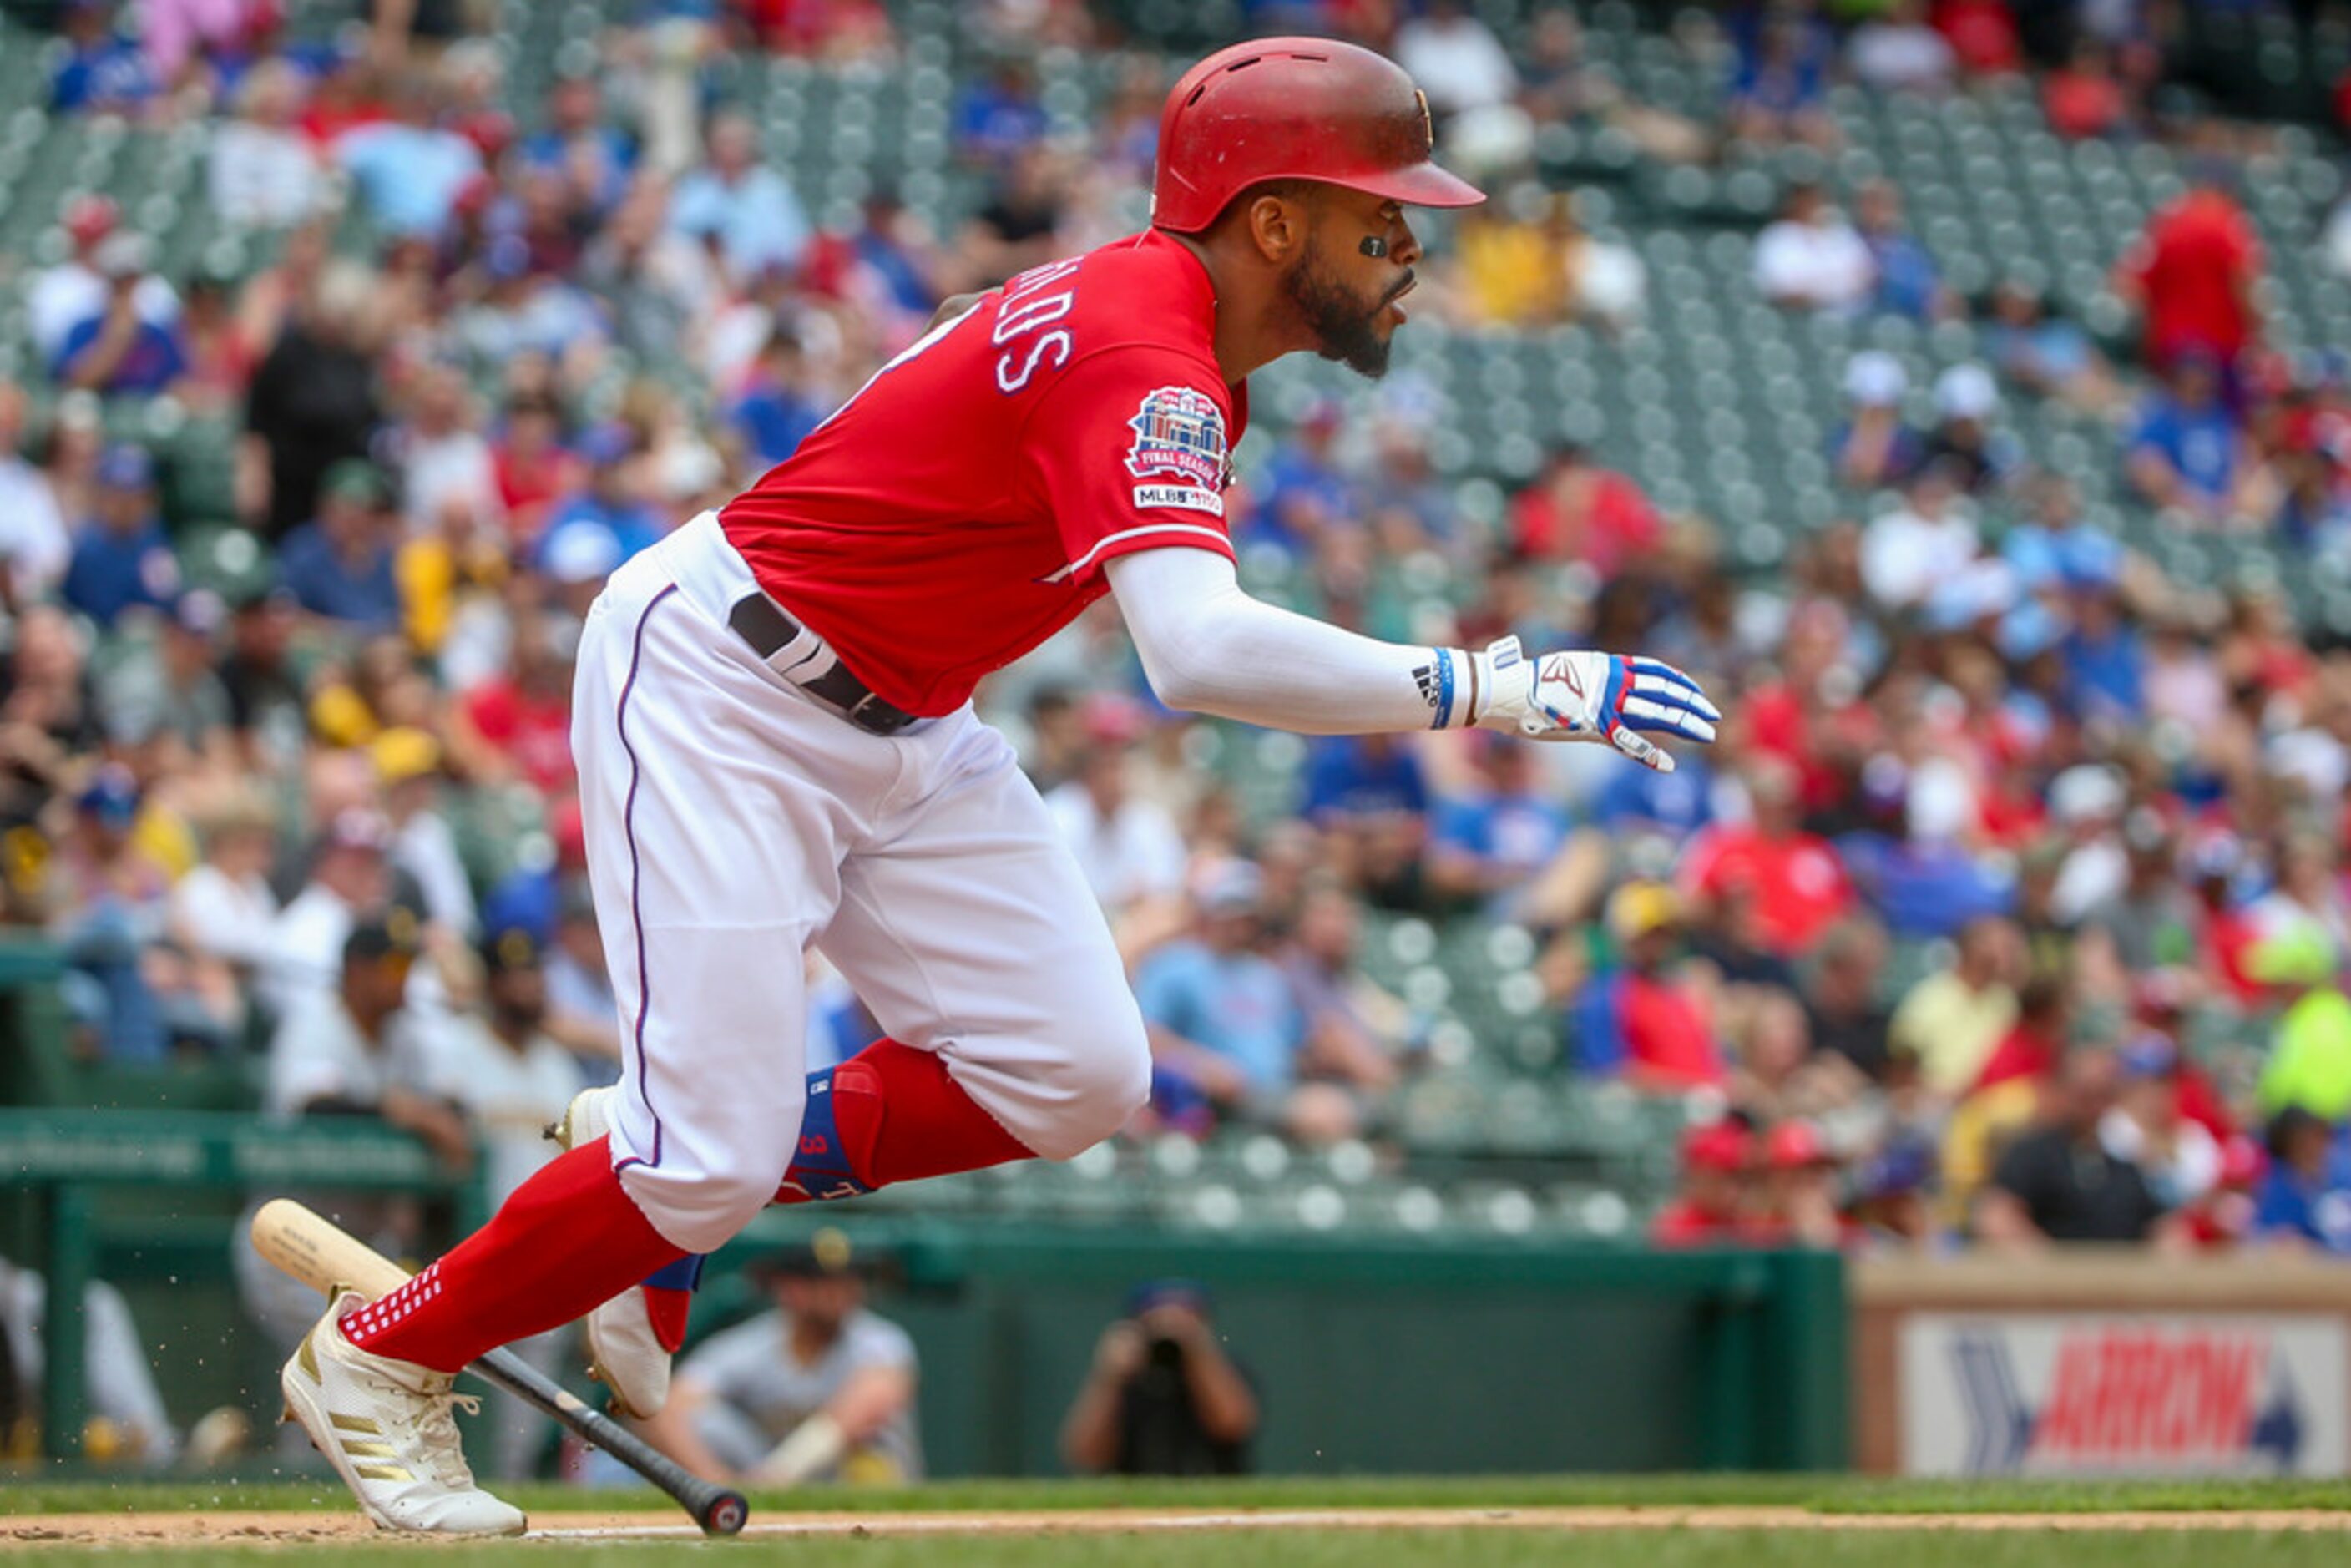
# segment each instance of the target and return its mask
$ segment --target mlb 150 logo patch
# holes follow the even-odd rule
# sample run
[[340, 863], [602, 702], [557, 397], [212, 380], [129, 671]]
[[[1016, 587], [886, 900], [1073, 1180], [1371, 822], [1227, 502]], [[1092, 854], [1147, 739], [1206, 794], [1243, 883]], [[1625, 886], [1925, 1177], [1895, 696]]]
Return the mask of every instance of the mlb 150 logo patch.
[[1191, 388], [1171, 386], [1156, 389], [1144, 399], [1136, 415], [1127, 423], [1135, 434], [1124, 462], [1129, 472], [1137, 481], [1160, 481], [1137, 486], [1134, 497], [1137, 506], [1171, 506], [1222, 515], [1222, 490], [1229, 481], [1229, 463], [1223, 415], [1213, 399]]

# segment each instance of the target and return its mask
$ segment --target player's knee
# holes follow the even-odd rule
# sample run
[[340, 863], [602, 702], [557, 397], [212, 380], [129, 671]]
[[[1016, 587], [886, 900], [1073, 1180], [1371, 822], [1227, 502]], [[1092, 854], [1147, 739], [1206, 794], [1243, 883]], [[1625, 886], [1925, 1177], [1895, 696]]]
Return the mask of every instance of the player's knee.
[[1072, 1055], [1070, 1071], [1071, 1109], [1064, 1127], [1071, 1147], [1049, 1152], [1055, 1157], [1067, 1157], [1118, 1133], [1147, 1102], [1152, 1077], [1147, 1037], [1138, 1014], [1108, 1028], [1098, 1027], [1089, 1032], [1087, 1048]]

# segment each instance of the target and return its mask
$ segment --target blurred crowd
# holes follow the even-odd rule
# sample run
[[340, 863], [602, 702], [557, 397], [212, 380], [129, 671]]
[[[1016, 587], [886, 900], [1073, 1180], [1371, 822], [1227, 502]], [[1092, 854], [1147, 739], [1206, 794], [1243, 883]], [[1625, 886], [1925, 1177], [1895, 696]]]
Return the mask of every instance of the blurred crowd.
[[[1408, 376], [1355, 404], [1319, 403], [1246, 451], [1232, 525], [1248, 570], [1334, 622], [1410, 641], [1640, 649], [1698, 674], [1729, 714], [1719, 747], [1655, 776], [1606, 753], [1458, 736], [1316, 739], [1285, 753], [1156, 706], [1106, 608], [982, 690], [981, 707], [1013, 734], [1128, 954], [1160, 1067], [1137, 1136], [1261, 1125], [1311, 1144], [1394, 1139], [1401, 1096], [1458, 1061], [1414, 1001], [1366, 973], [1368, 935], [1397, 917], [1525, 929], [1563, 1074], [1685, 1100], [1698, 1113], [1659, 1240], [2295, 1242], [2351, 1251], [2351, 1041], [2343, 788], [2351, 773], [2351, 657], [2305, 638], [2277, 595], [2175, 580], [2088, 522], [2066, 481], [2022, 462], [2011, 424], [2053, 400], [2107, 421], [2117, 471], [2180, 527], [2262, 530], [2319, 552], [2351, 544], [2351, 412], [2342, 367], [2269, 353], [2257, 305], [2263, 256], [2232, 191], [2243, 143], [2195, 130], [2198, 181], [2115, 266], [2137, 322], [2128, 342], [2096, 339], [2019, 281], [1963, 299], [1906, 227], [1896, 189], [1793, 187], [1754, 244], [1755, 287], [1783, 310], [1985, 319], [1989, 356], [1913, 390], [1899, 359], [1856, 355], [1831, 458], [1855, 505], [1769, 578], [1732, 570], [1714, 519], [1670, 515], [1593, 451], [1562, 444], [1490, 520], [1437, 473]], [[958, 17], [996, 66], [965, 73], [949, 117], [956, 167], [982, 194], [949, 232], [884, 188], [821, 204], [763, 152], [761, 122], [707, 87], [715, 61], [758, 51], [862, 69], [898, 68], [893, 14], [869, 0], [660, 0], [605, 31], [538, 102], [516, 102], [471, 5], [381, 0], [329, 42], [294, 41], [268, 0], [68, 4], [55, 11], [55, 113], [210, 125], [204, 187], [255, 262], [163, 276], [150, 240], [100, 192], [60, 211], [61, 259], [13, 278], [40, 362], [28, 388], [0, 384], [0, 595], [8, 624], [0, 724], [0, 913], [63, 944], [78, 1051], [123, 1069], [200, 1057], [248, 1062], [277, 1114], [380, 1114], [510, 1186], [571, 1091], [615, 1073], [619, 1048], [569, 775], [570, 657], [583, 613], [615, 565], [778, 461], [950, 296], [1134, 226], [1171, 61], [1132, 50], [1091, 127], [1049, 112], [1029, 63], [1040, 48], [1118, 47], [1105, 16], [1059, 0], [995, 0]], [[1463, 5], [1330, 2], [1249, 6], [1253, 23], [1352, 34], [1393, 51], [1426, 87], [1445, 146], [1503, 193], [1431, 260], [1432, 333], [1583, 320], [1630, 334], [1651, 305], [1640, 258], [1534, 177], [1533, 141], [1552, 124], [1603, 125], [1663, 163], [1777, 144], [1834, 147], [1833, 85], [1961, 93], [1984, 76], [2031, 68], [2066, 135], [2165, 135], [2161, 6], [1773, 3], [1676, 20], [1667, 41], [1729, 86], [1708, 114], [1643, 102], [1584, 62], [1575, 13], [1545, 7], [1515, 52]], [[167, 404], [223, 429], [234, 518], [182, 516], [130, 410]], [[811, 1067], [860, 1049], [875, 1032], [854, 996], [812, 957]], [[242, 529], [256, 566], [228, 588], [192, 585], [190, 524]], [[1224, 765], [1246, 752], [1283, 765], [1271, 806]], [[1432, 625], [1430, 571], [1472, 591]]]

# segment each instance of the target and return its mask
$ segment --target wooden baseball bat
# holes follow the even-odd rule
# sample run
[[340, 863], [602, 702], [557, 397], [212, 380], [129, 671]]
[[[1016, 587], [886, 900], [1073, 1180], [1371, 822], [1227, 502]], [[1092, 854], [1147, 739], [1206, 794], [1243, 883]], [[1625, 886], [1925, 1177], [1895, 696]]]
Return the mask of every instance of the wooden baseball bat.
[[[742, 1531], [747, 1517], [747, 1502], [739, 1492], [695, 1476], [632, 1431], [586, 1404], [503, 1346], [490, 1351], [465, 1370], [505, 1388], [617, 1458], [677, 1500], [709, 1535], [732, 1535]], [[287, 1275], [331, 1296], [340, 1288], [355, 1289], [372, 1301], [390, 1292], [409, 1277], [406, 1270], [298, 1202], [281, 1197], [264, 1204], [251, 1227], [253, 1243], [259, 1255]]]

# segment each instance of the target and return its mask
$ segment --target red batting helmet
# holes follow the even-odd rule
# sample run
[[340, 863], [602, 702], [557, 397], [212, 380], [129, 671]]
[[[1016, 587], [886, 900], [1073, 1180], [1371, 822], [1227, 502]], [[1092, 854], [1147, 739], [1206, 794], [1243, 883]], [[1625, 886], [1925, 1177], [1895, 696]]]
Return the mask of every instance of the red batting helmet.
[[1432, 162], [1433, 134], [1427, 103], [1403, 68], [1376, 53], [1335, 40], [1279, 37], [1232, 46], [1200, 61], [1177, 80], [1162, 112], [1153, 199], [1152, 225], [1176, 233], [1195, 233], [1208, 226], [1246, 187], [1270, 179], [1304, 179], [1334, 183], [1407, 204], [1458, 208], [1484, 201], [1483, 193]]

